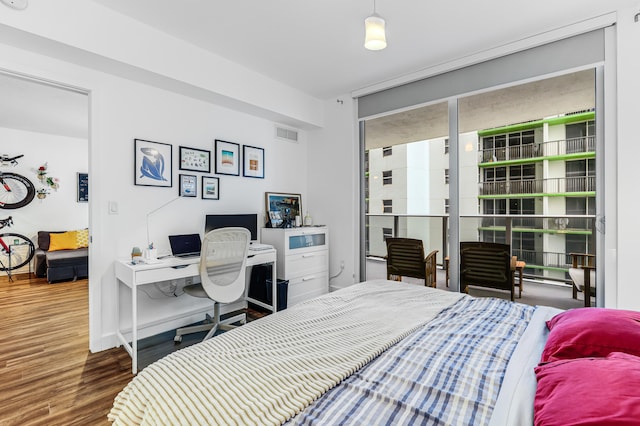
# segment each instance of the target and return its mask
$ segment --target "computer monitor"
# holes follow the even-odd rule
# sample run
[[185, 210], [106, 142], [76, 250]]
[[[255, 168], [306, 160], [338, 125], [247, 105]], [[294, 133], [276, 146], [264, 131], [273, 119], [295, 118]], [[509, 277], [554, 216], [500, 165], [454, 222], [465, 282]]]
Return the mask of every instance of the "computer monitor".
[[206, 215], [205, 224], [205, 234], [212, 230], [227, 227], [240, 227], [248, 229], [251, 234], [251, 241], [258, 241], [258, 221], [257, 214], [213, 214], [211, 215]]

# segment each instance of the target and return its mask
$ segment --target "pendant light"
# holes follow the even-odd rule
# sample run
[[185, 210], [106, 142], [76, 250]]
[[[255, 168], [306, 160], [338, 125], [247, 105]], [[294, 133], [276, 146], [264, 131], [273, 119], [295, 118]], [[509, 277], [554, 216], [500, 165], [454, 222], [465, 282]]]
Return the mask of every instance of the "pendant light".
[[373, 0], [373, 14], [365, 19], [365, 41], [364, 45], [367, 50], [380, 50], [386, 48], [387, 44], [385, 30], [385, 21], [381, 16], [376, 13], [375, 0]]

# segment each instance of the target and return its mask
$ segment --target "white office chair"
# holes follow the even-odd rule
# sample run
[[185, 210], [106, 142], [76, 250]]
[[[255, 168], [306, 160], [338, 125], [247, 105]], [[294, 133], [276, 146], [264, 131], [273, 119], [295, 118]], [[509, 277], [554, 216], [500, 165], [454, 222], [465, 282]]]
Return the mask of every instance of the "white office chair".
[[228, 330], [235, 327], [230, 324], [239, 322], [246, 323], [246, 314], [242, 314], [220, 321], [220, 303], [231, 303], [240, 299], [244, 296], [246, 284], [245, 277], [247, 255], [250, 239], [250, 232], [244, 228], [231, 227], [213, 230], [206, 234], [203, 240], [201, 249], [200, 272], [201, 283], [190, 285], [184, 287], [185, 293], [195, 297], [208, 298], [214, 301], [214, 314], [213, 318], [207, 314], [207, 319], [205, 324], [181, 328], [176, 330], [175, 342], [181, 342], [182, 335], [209, 330], [203, 341], [213, 336], [218, 329]]

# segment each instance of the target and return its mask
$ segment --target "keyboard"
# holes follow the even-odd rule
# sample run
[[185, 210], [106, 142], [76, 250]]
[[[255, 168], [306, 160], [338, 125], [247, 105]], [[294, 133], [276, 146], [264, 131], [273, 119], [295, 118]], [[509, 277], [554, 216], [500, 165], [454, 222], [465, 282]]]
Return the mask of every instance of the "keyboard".
[[185, 259], [196, 258], [200, 256], [200, 253], [187, 253], [183, 254], [178, 254], [173, 256], [174, 258]]
[[255, 243], [249, 245], [249, 250], [257, 251], [268, 250], [273, 248], [273, 246], [272, 245]]

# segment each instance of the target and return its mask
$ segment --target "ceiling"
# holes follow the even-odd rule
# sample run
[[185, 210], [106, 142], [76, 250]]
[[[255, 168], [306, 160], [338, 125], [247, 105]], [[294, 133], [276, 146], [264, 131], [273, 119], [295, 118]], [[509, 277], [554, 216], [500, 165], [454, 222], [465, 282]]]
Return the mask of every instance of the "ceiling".
[[214, 53], [318, 98], [327, 99], [426, 68], [613, 11], [617, 8], [635, 5], [638, 0], [542, 0], [534, 1], [490, 0], [481, 2], [473, 0], [376, 0], [376, 11], [386, 20], [388, 47], [381, 51], [369, 51], [364, 48], [364, 19], [373, 12], [373, 0], [246, 0], [224, 1], [202, 0], [92, 0], [105, 6]]
[[[364, 20], [373, 10], [373, 2], [369, 0], [271, 0], [267, 1], [251, 0], [222, 1], [202, 0], [91, 0], [100, 4], [214, 53], [320, 99], [328, 99], [478, 52], [636, 4], [636, 0], [567, 0], [563, 1], [541, 0], [530, 2], [507, 0], [492, 0], [481, 2], [466, 0], [376, 0], [376, 12], [386, 19], [388, 47], [381, 51], [364, 50]], [[0, 127], [9, 127], [46, 133], [86, 138], [88, 125], [87, 96], [0, 74]]]
[[0, 127], [78, 138], [87, 138], [89, 118], [88, 113], [88, 96], [80, 93], [6, 74], [0, 73]]

